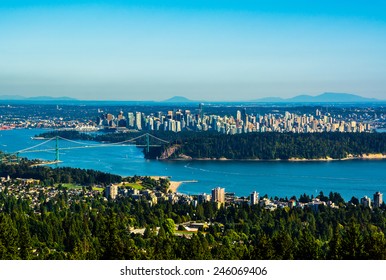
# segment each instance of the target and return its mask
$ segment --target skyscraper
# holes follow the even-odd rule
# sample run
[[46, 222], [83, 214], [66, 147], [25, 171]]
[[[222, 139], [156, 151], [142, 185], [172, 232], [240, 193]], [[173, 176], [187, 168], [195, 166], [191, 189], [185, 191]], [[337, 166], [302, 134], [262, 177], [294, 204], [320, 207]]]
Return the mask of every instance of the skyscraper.
[[136, 116], [135, 120], [136, 124], [136, 129], [141, 130], [142, 130], [142, 123], [141, 116], [141, 112], [136, 112]]
[[203, 103], [200, 103], [199, 105], [198, 114], [201, 120], [203, 117]]
[[241, 115], [244, 125], [247, 121], [247, 115], [246, 108], [243, 108], [243, 110], [242, 117]]
[[135, 121], [135, 117], [133, 113], [131, 112], [129, 112], [128, 115], [128, 126], [131, 128], [135, 127], [134, 126]]
[[375, 208], [379, 207], [378, 208], [382, 205], [383, 201], [383, 194], [379, 192], [376, 192], [374, 195], [374, 208]]
[[236, 121], [240, 121], [241, 119], [241, 111], [237, 110], [236, 115]]
[[225, 201], [225, 189], [223, 188], [218, 187], [214, 189], [212, 189], [212, 201], [215, 202], [224, 203]]

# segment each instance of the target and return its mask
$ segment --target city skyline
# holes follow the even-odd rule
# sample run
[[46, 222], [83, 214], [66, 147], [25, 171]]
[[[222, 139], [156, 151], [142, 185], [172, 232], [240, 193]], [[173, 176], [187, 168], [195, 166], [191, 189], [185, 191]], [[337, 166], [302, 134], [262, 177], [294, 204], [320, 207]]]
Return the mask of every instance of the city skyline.
[[278, 97], [287, 98], [302, 94], [316, 95], [325, 92], [344, 92], [357, 94], [365, 97], [383, 99], [386, 82], [383, 76], [386, 66], [383, 62], [386, 46], [386, 14], [381, 4], [373, 5], [363, 1], [350, 2], [314, 1], [311, 5], [305, 1], [295, 1], [290, 4], [283, 1], [210, 1], [185, 1], [181, 3], [174, 1], [131, 1], [129, 5], [123, 1], [1, 1], [0, 6], [0, 95], [20, 95], [28, 97], [41, 95], [66, 96], [86, 100], [164, 100], [176, 95], [181, 95], [193, 100], [210, 99], [214, 101], [250, 100], [267, 97]]

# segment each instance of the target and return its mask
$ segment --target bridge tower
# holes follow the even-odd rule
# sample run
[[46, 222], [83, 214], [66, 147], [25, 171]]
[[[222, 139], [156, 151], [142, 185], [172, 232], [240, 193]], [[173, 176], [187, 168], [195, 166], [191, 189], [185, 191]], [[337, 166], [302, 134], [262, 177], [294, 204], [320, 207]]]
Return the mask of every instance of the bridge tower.
[[149, 138], [149, 134], [147, 132], [146, 135], [146, 149], [147, 153], [149, 153], [149, 149], [150, 143], [148, 142], [150, 142]]
[[55, 161], [58, 162], [59, 162], [59, 138], [60, 137], [56, 136], [56, 145], [55, 149], [56, 153], [56, 157]]

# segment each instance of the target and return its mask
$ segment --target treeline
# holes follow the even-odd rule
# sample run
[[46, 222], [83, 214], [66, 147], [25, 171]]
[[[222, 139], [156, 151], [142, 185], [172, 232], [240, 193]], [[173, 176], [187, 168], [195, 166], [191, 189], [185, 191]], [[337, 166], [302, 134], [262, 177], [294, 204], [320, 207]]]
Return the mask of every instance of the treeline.
[[57, 183], [74, 183], [87, 186], [95, 184], [103, 184], [105, 185], [122, 181], [122, 177], [118, 175], [92, 170], [88, 170], [77, 168], [64, 167], [52, 168], [45, 166], [41, 166], [31, 167], [32, 162], [27, 160], [23, 160], [18, 164], [0, 164], [0, 177], [5, 177], [9, 175], [12, 178], [30, 178], [40, 180], [42, 184], [47, 186], [56, 184]]
[[[41, 214], [37, 214], [29, 207], [28, 202], [8, 195], [3, 190], [0, 194], [0, 259], [169, 259], [341, 259], [386, 259], [386, 213], [382, 210], [350, 206], [346, 208], [336, 209], [321, 207], [316, 213], [310, 209], [291, 209], [287, 208], [269, 211], [256, 206], [243, 205], [217, 208], [213, 203], [200, 204], [196, 208], [190, 205], [163, 202], [151, 207], [147, 201], [135, 201], [128, 198], [121, 198], [115, 201], [107, 201], [95, 199], [67, 205], [65, 192], [54, 201], [47, 201], [42, 193], [41, 198]], [[194, 234], [185, 233], [185, 237], [175, 235], [175, 225], [191, 220], [194, 216], [198, 221], [211, 221], [209, 227]], [[135, 234], [130, 231], [132, 227], [145, 228], [144, 234]], [[158, 234], [155, 227], [160, 227]], [[180, 224], [179, 229], [184, 229]]]
[[266, 132], [268, 133], [254, 133], [231, 135], [199, 133], [190, 134], [189, 136], [182, 139], [177, 139], [159, 149], [153, 149], [145, 156], [148, 158], [164, 158], [167, 151], [173, 147], [177, 147], [174, 153], [167, 155], [166, 158], [172, 159], [185, 155], [193, 158], [216, 158], [239, 159], [285, 159], [295, 158], [308, 159], [322, 159], [326, 158], [341, 159], [345, 158], [350, 154], [357, 156], [369, 153], [386, 153], [386, 134], [382, 133], [309, 133], [299, 134]]

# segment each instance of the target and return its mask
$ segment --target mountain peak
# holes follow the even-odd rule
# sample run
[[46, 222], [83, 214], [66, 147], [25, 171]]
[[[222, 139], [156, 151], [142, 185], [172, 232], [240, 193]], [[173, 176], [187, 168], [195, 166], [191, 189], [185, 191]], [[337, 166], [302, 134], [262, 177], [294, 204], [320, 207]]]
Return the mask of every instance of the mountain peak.
[[181, 103], [194, 102], [196, 101], [194, 101], [182, 96], [175, 96], [173, 97], [165, 100], [163, 102]]

